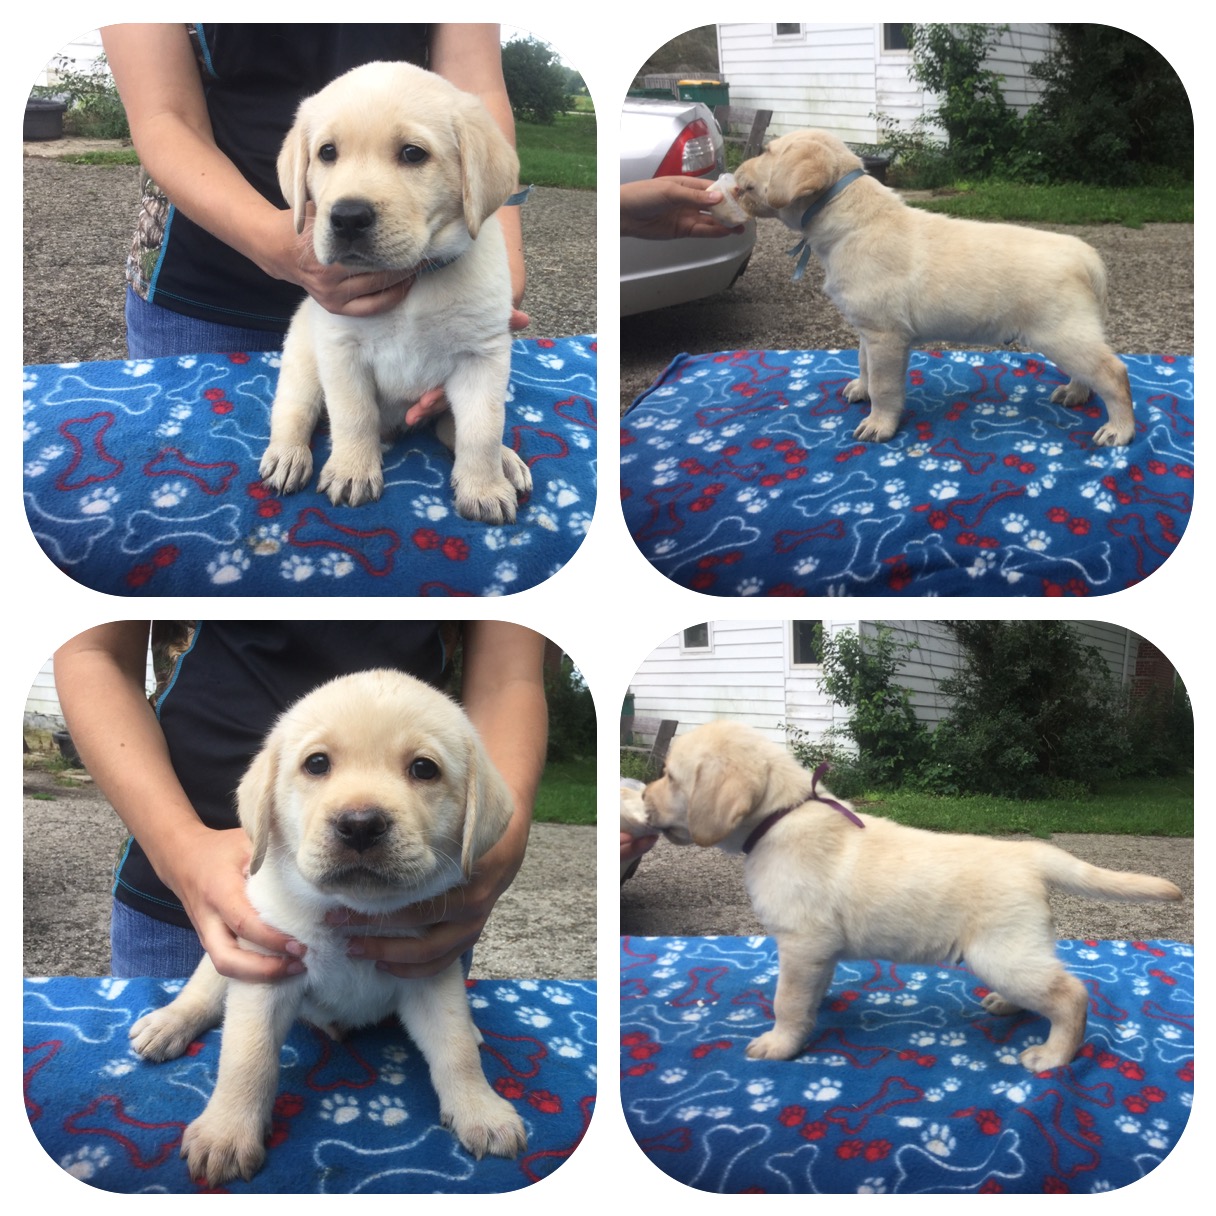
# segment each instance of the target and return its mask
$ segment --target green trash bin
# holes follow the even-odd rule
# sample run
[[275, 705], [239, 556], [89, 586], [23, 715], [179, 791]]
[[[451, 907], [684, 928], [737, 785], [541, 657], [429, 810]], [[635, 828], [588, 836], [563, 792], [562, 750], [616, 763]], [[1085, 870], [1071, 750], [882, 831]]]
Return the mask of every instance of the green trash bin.
[[686, 100], [703, 102], [712, 110], [718, 105], [730, 105], [728, 84], [718, 79], [690, 79], [678, 81], [678, 95], [681, 100]]

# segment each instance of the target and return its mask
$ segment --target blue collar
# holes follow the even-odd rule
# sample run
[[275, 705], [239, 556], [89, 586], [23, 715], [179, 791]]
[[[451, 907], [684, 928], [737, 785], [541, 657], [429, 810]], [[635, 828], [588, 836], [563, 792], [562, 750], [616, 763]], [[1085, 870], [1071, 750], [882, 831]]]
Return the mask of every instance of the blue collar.
[[[804, 212], [800, 221], [800, 228], [804, 232], [811, 220], [831, 201], [854, 181], [866, 175], [864, 169], [856, 169], [845, 175], [815, 199]], [[798, 260], [791, 281], [798, 281], [802, 277], [810, 255], [810, 249], [804, 235], [800, 242], [787, 252], [789, 256], [798, 255]]]

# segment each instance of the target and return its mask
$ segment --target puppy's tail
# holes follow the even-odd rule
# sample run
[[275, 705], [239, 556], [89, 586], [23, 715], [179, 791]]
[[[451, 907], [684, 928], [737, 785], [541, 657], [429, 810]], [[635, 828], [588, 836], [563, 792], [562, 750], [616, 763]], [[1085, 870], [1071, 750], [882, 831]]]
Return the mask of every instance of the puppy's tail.
[[1042, 870], [1045, 881], [1052, 888], [1085, 897], [1110, 900], [1175, 902], [1182, 899], [1182, 894], [1178, 887], [1166, 880], [1136, 873], [1110, 870], [1094, 866], [1052, 846], [1044, 846], [1042, 858]]

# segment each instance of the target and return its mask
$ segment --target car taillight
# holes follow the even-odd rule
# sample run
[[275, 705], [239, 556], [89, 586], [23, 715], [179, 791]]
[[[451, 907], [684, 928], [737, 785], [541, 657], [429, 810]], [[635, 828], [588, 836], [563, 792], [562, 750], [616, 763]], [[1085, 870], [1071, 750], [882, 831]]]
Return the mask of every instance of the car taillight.
[[716, 157], [713, 142], [707, 123], [702, 119], [696, 119], [684, 127], [667, 152], [655, 173], [655, 177], [673, 175], [698, 176], [715, 171]]

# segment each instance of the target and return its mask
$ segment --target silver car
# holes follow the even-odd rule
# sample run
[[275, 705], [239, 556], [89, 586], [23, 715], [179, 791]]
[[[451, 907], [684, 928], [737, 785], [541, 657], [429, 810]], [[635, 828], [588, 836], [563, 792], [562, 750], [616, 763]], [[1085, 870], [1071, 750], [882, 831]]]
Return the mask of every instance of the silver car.
[[[626, 316], [700, 299], [728, 289], [744, 271], [755, 242], [755, 223], [748, 222], [743, 233], [719, 238], [684, 238], [672, 240], [649, 240], [621, 237], [620, 314]], [[724, 141], [711, 110], [703, 102], [627, 97], [622, 110], [620, 171], [622, 184], [672, 174], [716, 179], [724, 170]]]

